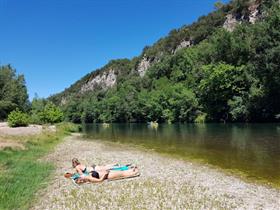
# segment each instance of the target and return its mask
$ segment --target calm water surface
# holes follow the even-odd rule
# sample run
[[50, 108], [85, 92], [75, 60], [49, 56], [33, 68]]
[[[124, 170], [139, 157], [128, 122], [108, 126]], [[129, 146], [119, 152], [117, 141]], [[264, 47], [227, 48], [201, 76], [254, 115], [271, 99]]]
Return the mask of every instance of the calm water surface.
[[110, 124], [109, 128], [105, 128], [100, 124], [86, 124], [82, 127], [84, 132], [89, 138], [126, 143], [131, 143], [148, 147], [160, 152], [179, 155], [181, 157], [201, 160], [210, 164], [229, 170], [241, 172], [248, 177], [271, 183], [276, 186], [280, 187], [280, 124], [205, 124], [201, 125], [197, 124], [175, 124], [169, 125], [160, 123], [157, 129], [149, 127], [147, 124]]

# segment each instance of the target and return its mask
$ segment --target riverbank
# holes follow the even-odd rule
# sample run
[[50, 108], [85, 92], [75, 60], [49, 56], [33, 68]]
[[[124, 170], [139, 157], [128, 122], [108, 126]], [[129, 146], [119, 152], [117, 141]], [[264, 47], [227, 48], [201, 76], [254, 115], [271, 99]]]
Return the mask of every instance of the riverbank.
[[[63, 123], [56, 126], [43, 126], [39, 133], [39, 131], [34, 133], [34, 126], [15, 128], [10, 128], [3, 125], [0, 134], [0, 165], [1, 169], [0, 174], [0, 209], [29, 209], [34, 200], [36, 194], [38, 190], [48, 186], [50, 176], [55, 168], [53, 164], [42, 161], [38, 161], [52, 150], [59, 142], [63, 140], [65, 136], [77, 126], [70, 124]], [[3, 130], [7, 131], [11, 135], [7, 135], [7, 132], [2, 132]]]
[[[114, 209], [118, 208], [123, 209], [218, 209], [233, 209], [237, 208], [242, 209], [278, 209], [280, 205], [280, 190], [243, 181], [237, 178], [223, 173], [217, 170], [204, 165], [183, 161], [173, 158], [160, 155], [151, 150], [139, 149], [126, 145], [114, 143], [106, 143], [97, 140], [93, 141], [87, 141], [78, 136], [72, 136], [66, 138], [63, 142], [56, 147], [55, 151], [44, 158], [45, 161], [55, 164], [56, 168], [52, 180], [46, 189], [37, 194], [38, 199], [32, 209]], [[96, 163], [101, 164], [113, 163], [117, 162], [124, 163], [134, 163], [138, 165], [141, 172], [141, 176], [133, 179], [118, 181], [104, 182], [100, 184], [85, 184], [80, 187], [75, 186], [71, 181], [64, 178], [63, 175], [66, 171], [71, 171], [71, 158], [78, 157], [83, 163], [88, 164]]]

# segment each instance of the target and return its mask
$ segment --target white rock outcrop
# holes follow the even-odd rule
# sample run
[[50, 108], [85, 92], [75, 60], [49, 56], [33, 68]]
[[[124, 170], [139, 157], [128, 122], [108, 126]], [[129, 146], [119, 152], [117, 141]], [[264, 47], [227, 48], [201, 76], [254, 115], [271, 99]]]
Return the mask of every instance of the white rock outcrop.
[[241, 23], [241, 21], [237, 20], [237, 18], [232, 15], [234, 14], [228, 14], [226, 17], [226, 21], [224, 22], [223, 27], [224, 28], [228, 31], [232, 32], [235, 28], [237, 25]]
[[144, 55], [142, 59], [137, 67], [137, 72], [139, 73], [140, 77], [143, 77], [145, 74], [147, 70], [151, 65], [151, 61]]
[[62, 106], [66, 104], [67, 102], [67, 101], [66, 97], [62, 97], [60, 104]]
[[248, 9], [250, 13], [249, 16], [249, 22], [253, 24], [257, 21], [260, 16], [260, 12], [259, 7], [261, 5], [257, 4], [252, 4]]
[[224, 28], [229, 31], [232, 32], [238, 24], [240, 24], [244, 21], [248, 21], [248, 22], [253, 24], [260, 18], [261, 14], [260, 9], [259, 11], [260, 5], [261, 4], [254, 2], [256, 3], [252, 3], [248, 8], [249, 13], [247, 17], [243, 16], [240, 18], [238, 18], [232, 14], [228, 14], [226, 17], [226, 21], [224, 22], [223, 27]]
[[185, 40], [181, 42], [176, 48], [173, 52], [174, 54], [179, 50], [183, 48], [191, 47], [192, 45], [192, 41], [190, 40]]
[[94, 90], [96, 86], [97, 87], [98, 86], [104, 89], [109, 88], [115, 85], [116, 84], [117, 76], [115, 73], [116, 72], [112, 69], [107, 72], [102, 72], [104, 73], [99, 74], [85, 84], [81, 87], [81, 93]]

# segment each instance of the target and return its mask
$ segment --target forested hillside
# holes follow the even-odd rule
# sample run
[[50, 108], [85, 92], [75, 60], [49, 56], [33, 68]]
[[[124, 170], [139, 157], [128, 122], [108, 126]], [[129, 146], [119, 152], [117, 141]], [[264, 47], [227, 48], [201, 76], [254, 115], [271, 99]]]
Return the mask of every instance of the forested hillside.
[[106, 66], [90, 73], [62, 92], [48, 98], [62, 107], [68, 120], [75, 122], [143, 122], [148, 121], [171, 122], [202, 122], [206, 121], [227, 122], [246, 122], [277, 121], [280, 116], [280, 11], [278, 0], [233, 0], [227, 5], [216, 3], [216, 9], [208, 15], [199, 18], [197, 22], [170, 32], [168, 36], [161, 39], [152, 46], [144, 48], [141, 55], [130, 60], [124, 59], [110, 61]]

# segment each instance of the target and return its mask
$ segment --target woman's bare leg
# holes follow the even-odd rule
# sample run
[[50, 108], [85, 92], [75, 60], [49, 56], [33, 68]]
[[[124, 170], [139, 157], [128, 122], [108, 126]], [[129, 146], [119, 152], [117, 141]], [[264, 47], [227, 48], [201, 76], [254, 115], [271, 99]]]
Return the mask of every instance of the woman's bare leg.
[[139, 172], [138, 168], [133, 168], [128, 170], [122, 171], [110, 171], [109, 176], [108, 174], [108, 179], [112, 179], [123, 178], [134, 176], [138, 174]]
[[95, 170], [98, 171], [104, 171], [108, 170], [112, 168], [116, 165], [118, 164], [116, 163], [114, 164], [110, 164], [103, 166], [97, 166], [99, 165], [95, 166]]

